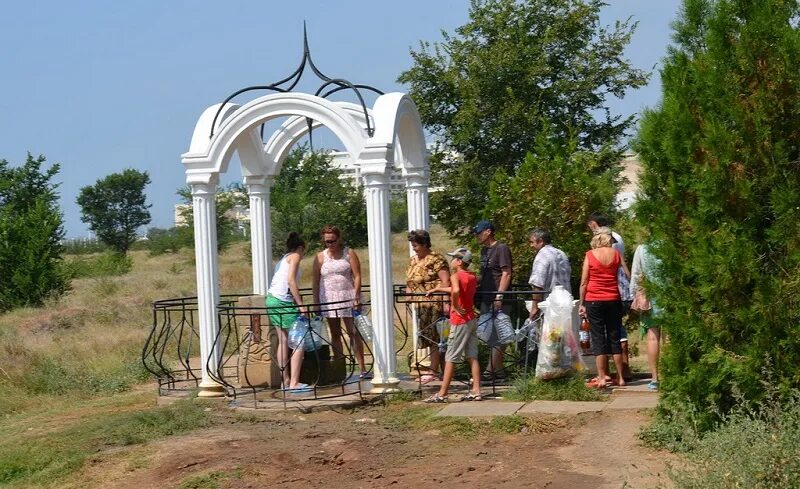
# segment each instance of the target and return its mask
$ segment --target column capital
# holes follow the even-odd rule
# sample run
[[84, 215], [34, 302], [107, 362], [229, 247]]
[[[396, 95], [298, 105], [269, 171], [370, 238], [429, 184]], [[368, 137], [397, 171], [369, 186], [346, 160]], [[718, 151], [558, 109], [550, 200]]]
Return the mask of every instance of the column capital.
[[244, 176], [243, 183], [250, 188], [257, 186], [263, 186], [268, 189], [272, 187], [274, 183], [274, 176], [270, 175], [251, 175], [249, 176]]
[[201, 174], [187, 174], [187, 183], [191, 189], [192, 195], [202, 195], [215, 194], [217, 185], [219, 181], [219, 175], [216, 173], [203, 173]]
[[426, 189], [429, 185], [429, 172], [425, 169], [411, 169], [406, 171], [404, 177], [405, 175], [406, 187], [408, 189], [415, 189], [425, 187]]
[[368, 145], [364, 147], [358, 157], [357, 162], [362, 176], [366, 177], [371, 174], [388, 174], [391, 170], [394, 153], [394, 149], [392, 144], [376, 144], [374, 145]]

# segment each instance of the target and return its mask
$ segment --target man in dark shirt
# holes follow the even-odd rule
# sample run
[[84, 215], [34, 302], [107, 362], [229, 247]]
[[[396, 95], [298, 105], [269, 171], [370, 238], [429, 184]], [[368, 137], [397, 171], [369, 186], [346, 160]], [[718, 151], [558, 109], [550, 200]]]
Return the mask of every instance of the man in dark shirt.
[[[496, 311], [502, 311], [509, 315], [511, 307], [509, 303], [503, 301], [503, 295], [497, 293], [510, 290], [512, 273], [512, 259], [510, 250], [507, 245], [495, 239], [494, 227], [490, 221], [484, 220], [477, 223], [473, 230], [478, 242], [482, 247], [481, 252], [480, 278], [477, 297], [481, 314]], [[489, 342], [492, 352], [489, 365], [483, 375], [484, 380], [492, 380], [496, 378], [505, 378], [505, 373], [503, 367], [503, 356], [506, 345], [497, 345], [497, 332], [493, 330]]]

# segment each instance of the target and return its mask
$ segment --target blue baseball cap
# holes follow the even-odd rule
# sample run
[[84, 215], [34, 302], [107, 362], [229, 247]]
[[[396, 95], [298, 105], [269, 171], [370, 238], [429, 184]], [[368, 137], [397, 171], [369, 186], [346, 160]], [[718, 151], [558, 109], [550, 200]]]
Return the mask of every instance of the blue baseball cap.
[[494, 230], [494, 226], [493, 225], [490, 221], [486, 220], [482, 220], [477, 223], [473, 229], [473, 234], [477, 234], [487, 229]]

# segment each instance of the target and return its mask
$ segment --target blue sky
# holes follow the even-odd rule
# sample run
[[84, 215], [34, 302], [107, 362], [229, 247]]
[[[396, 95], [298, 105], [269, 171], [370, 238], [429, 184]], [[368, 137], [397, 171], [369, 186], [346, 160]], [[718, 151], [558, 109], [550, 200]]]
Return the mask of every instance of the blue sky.
[[[129, 2], [83, 1], [30, 1], [5, 3], [0, 23], [0, 157], [18, 166], [28, 153], [45, 155], [50, 163], [60, 162], [61, 201], [68, 238], [88, 235], [75, 202], [79, 189], [107, 175], [130, 167], [150, 172], [152, 182], [147, 189], [154, 226], [171, 227], [177, 188], [185, 183], [179, 156], [187, 150], [197, 116], [206, 108], [241, 87], [275, 81], [294, 71], [301, 57], [303, 20], [308, 23], [311, 52], [316, 64], [325, 74], [375, 86], [385, 91], [404, 91], [395, 81], [399, 73], [410, 66], [409, 48], [418, 46], [419, 40], [440, 41], [440, 30], [451, 30], [467, 21], [468, 0], [406, 0], [399, 2], [353, 0], [331, 1], [145, 1]], [[649, 70], [657, 67], [670, 40], [669, 24], [677, 15], [679, 0], [610, 0], [601, 17], [606, 25], [631, 16], [640, 23], [627, 54], [636, 67]], [[613, 111], [626, 116], [659, 102], [660, 86], [656, 72], [649, 85], [612, 104]], [[300, 86], [313, 91], [318, 85], [308, 73]], [[238, 178], [234, 172], [226, 180]]]

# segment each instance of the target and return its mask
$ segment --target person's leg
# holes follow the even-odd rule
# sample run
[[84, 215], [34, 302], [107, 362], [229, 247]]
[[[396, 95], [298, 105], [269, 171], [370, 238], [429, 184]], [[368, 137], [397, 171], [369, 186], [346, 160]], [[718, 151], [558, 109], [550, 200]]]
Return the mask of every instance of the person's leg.
[[277, 357], [278, 365], [282, 373], [282, 381], [284, 387], [289, 387], [290, 383], [289, 366], [287, 361], [288, 359], [288, 330], [280, 327], [275, 327], [278, 339]]
[[622, 386], [626, 385], [624, 378], [623, 353], [621, 338], [619, 333], [623, 330], [622, 321], [622, 314], [623, 310], [621, 301], [610, 301], [602, 304], [602, 311], [607, 327], [608, 346], [613, 358], [616, 369], [618, 386]]
[[450, 384], [454, 375], [455, 367], [455, 363], [447, 361], [445, 363], [443, 378], [441, 387], [437, 395], [442, 397], [446, 397], [449, 389]]
[[300, 376], [304, 355], [304, 351], [301, 344], [293, 353], [291, 359], [291, 375], [289, 387], [292, 388], [296, 388], [300, 383]]
[[611, 353], [608, 339], [606, 319], [602, 309], [602, 302], [596, 301], [586, 301], [585, 304], [587, 318], [590, 324], [590, 333], [591, 349], [595, 356], [596, 367], [597, 369], [596, 386], [601, 388], [606, 386], [607, 378], [609, 378], [608, 361], [607, 355]]
[[[340, 318], [329, 317], [327, 318], [331, 335], [331, 345], [333, 352], [333, 358], [339, 358], [344, 356], [342, 333], [341, 322]], [[350, 320], [352, 325], [352, 318], [346, 318]]]
[[505, 352], [507, 345], [497, 345], [492, 348], [492, 355], [490, 367], [491, 367], [491, 371], [495, 372], [496, 375], [504, 375], [503, 361]]
[[631, 372], [629, 362], [629, 353], [628, 340], [624, 341], [621, 341], [621, 348], [622, 352], [621, 356], [622, 366], [622, 374], [623, 378], [627, 379], [631, 379]]
[[480, 394], [480, 363], [476, 357], [469, 357], [468, 360], [470, 364], [472, 377], [472, 386], [471, 393], [476, 394]]
[[658, 373], [658, 366], [660, 343], [660, 329], [656, 327], [650, 327], [647, 331], [647, 340], [648, 360], [651, 371], [653, 381], [658, 382], [659, 378]]
[[343, 318], [348, 335], [350, 337], [358, 364], [362, 373], [367, 372], [364, 355], [364, 344], [361, 336], [357, 332], [354, 325], [354, 321], [352, 317]]

